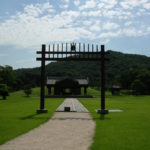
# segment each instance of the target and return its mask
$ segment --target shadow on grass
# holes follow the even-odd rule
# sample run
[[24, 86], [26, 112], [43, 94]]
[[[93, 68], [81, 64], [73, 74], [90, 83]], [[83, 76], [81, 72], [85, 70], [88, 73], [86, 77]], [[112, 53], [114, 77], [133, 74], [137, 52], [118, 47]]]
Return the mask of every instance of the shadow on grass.
[[0, 98], [0, 100], [5, 101], [8, 99], [6, 98], [7, 99]]
[[93, 117], [93, 120], [96, 120], [94, 121], [99, 120], [111, 120], [111, 118], [105, 115], [101, 114], [99, 116], [95, 117]]
[[38, 120], [38, 119], [42, 120], [49, 119], [49, 117], [45, 117], [41, 116], [43, 114], [39, 114], [35, 113], [35, 114], [28, 115], [23, 117], [18, 118], [22, 120], [34, 119]]
[[[52, 117], [51, 120], [96, 120], [94, 121], [101, 120], [110, 120], [112, 119], [108, 117], [108, 116], [100, 114], [101, 115], [99, 115], [96, 117], [91, 118], [77, 117], [72, 118], [74, 117], [65, 117], [59, 118], [61, 117], [53, 118]], [[42, 120], [46, 119], [50, 119], [49, 117], [47, 117], [41, 116], [44, 114], [39, 114], [35, 113], [35, 114], [28, 115], [20, 118], [19, 119], [23, 120], [36, 119], [34, 120], [38, 119], [36, 120], [40, 119]]]
[[111, 118], [107, 117], [104, 115], [100, 115], [100, 116], [92, 118], [89, 118], [77, 117], [78, 118], [74, 117], [76, 118], [70, 117], [64, 117], [60, 118], [60, 117], [50, 119], [53, 120], [88, 120], [86, 121], [91, 120], [96, 120], [94, 121], [101, 120], [111, 120]]

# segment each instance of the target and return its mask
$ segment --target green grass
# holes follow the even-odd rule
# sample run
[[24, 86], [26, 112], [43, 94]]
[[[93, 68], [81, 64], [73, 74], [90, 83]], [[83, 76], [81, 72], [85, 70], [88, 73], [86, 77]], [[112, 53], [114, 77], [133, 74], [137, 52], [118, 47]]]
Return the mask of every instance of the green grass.
[[24, 96], [24, 94], [22, 91], [11, 93], [9, 97], [5, 101], [0, 99], [0, 144], [2, 144], [7, 141], [34, 128], [38, 126], [42, 123], [46, 122], [52, 115], [56, 109], [60, 104], [63, 100], [64, 99], [46, 99], [46, 109], [48, 109], [48, 113], [44, 114], [36, 114], [36, 111], [39, 107], [39, 88], [35, 88], [34, 90], [33, 88], [33, 94], [29, 98]]
[[111, 97], [109, 93], [107, 93], [106, 103], [106, 107], [109, 109], [122, 109], [123, 111], [124, 112], [116, 113], [112, 113], [105, 115], [104, 120], [100, 115], [95, 112], [95, 108], [96, 109], [100, 107], [100, 101], [99, 94], [100, 92], [92, 89], [88, 89], [90, 93], [96, 95], [95, 98], [91, 99], [80, 99], [80, 100], [89, 111], [90, 111], [93, 118], [96, 123], [95, 135], [94, 136], [94, 141], [91, 147], [92, 150], [145, 150], [149, 150], [150, 148], [150, 96], [117, 96], [112, 96]]

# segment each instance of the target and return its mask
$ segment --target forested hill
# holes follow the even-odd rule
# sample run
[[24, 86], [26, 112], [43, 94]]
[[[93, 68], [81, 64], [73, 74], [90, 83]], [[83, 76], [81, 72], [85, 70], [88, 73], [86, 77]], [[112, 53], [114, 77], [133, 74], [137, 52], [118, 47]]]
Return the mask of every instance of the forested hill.
[[[109, 53], [110, 51], [109, 57], [108, 55], [109, 60], [106, 64], [106, 75], [107, 85], [115, 84], [117, 82], [121, 75], [125, 74], [133, 70], [139, 70], [144, 68], [145, 69], [150, 70], [150, 57], [142, 56], [143, 55], [125, 54], [124, 54], [120, 52], [111, 51], [110, 49]], [[89, 77], [90, 81], [90, 84], [94, 86], [100, 85], [100, 62], [74, 62], [70, 61], [68, 62], [53, 62], [49, 63], [46, 67], [46, 72], [47, 76], [63, 76], [80, 77], [78, 76], [85, 77]], [[21, 69], [15, 70], [17, 78], [17, 86], [22, 87], [27, 84], [29, 84], [33, 86], [36, 86], [40, 84], [40, 68], [38, 67], [39, 68], [25, 69]]]

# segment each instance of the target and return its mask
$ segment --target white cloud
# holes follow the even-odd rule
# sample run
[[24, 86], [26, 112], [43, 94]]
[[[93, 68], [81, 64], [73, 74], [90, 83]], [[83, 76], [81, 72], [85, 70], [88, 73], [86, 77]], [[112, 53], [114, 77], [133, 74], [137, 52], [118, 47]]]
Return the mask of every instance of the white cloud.
[[120, 1], [120, 5], [125, 9], [133, 9], [135, 7], [140, 5], [139, 0], [133, 0], [131, 1], [125, 0], [121, 2]]
[[97, 11], [83, 11], [82, 14], [84, 16], [94, 17], [101, 16], [101, 11], [99, 10]]
[[150, 3], [145, 3], [144, 5], [143, 3], [143, 8], [150, 10]]
[[129, 37], [137, 37], [144, 36], [150, 33], [147, 32], [147, 28], [143, 30], [142, 29], [142, 28], [137, 29], [132, 27], [128, 28], [126, 28], [122, 29], [122, 35]]
[[95, 32], [100, 31], [101, 28], [97, 25], [92, 25], [90, 28], [91, 31], [97, 31]]
[[[7, 19], [0, 22], [0, 44], [11, 44], [16, 46], [25, 47], [34, 47], [43, 43], [47, 43], [55, 41], [69, 41], [85, 39], [88, 40], [94, 40], [92, 39], [109, 41], [110, 38], [115, 37], [126, 36], [133, 37], [149, 35], [150, 33], [149, 24], [150, 24], [148, 12], [149, 5], [145, 6], [149, 2], [145, 0], [140, 0], [141, 5], [137, 4], [137, 0], [127, 3], [127, 0], [122, 0], [120, 3], [116, 0], [109, 1], [107, 0], [88, 0], [81, 4], [82, 1], [77, 0], [71, 1], [67, 0], [61, 2], [59, 6], [67, 5], [67, 9], [60, 9], [56, 11], [58, 7], [51, 5], [51, 3], [35, 4], [34, 6], [33, 4], [25, 6], [24, 11], [18, 12], [14, 15]], [[139, 7], [139, 9], [136, 8], [136, 12], [131, 9], [125, 9], [125, 7], [119, 5], [126, 5], [130, 6]], [[148, 19], [145, 22], [140, 20], [143, 16]], [[74, 3], [77, 7], [71, 8], [70, 5]], [[140, 16], [135, 13], [140, 12]], [[134, 28], [133, 25], [137, 25]]]
[[[71, 27], [72, 24], [75, 18], [79, 16], [79, 13], [74, 11], [64, 11], [58, 15], [52, 16], [48, 14], [46, 16], [42, 16], [37, 18], [37, 14], [35, 13], [29, 13], [29, 8], [27, 12], [19, 13], [17, 13], [17, 15], [12, 17], [12, 18], [0, 24], [0, 44], [11, 44], [25, 47], [38, 45], [49, 41], [54, 41], [58, 40], [59, 41], [79, 39], [80, 38], [80, 34], [76, 32], [75, 28]], [[32, 9], [34, 8], [32, 7], [27, 7]], [[39, 10], [37, 10], [37, 12], [42, 12]], [[67, 27], [70, 25], [70, 28]]]
[[84, 4], [78, 8], [80, 9], [78, 10], [82, 10], [94, 8], [96, 6], [96, 2], [93, 0], [88, 0], [84, 3], [86, 4]]
[[92, 24], [92, 21], [88, 20], [83, 20], [82, 23], [84, 26], [88, 26]]
[[104, 10], [103, 13], [104, 17], [107, 17], [113, 19], [111, 18], [116, 18], [120, 20], [123, 20], [128, 19], [133, 17], [133, 14], [129, 11], [124, 11], [118, 8], [110, 10]]
[[70, 6], [67, 4], [64, 4], [60, 5], [60, 8], [66, 9]]
[[92, 31], [99, 32], [101, 29], [100, 22], [96, 21], [98, 22], [96, 22], [91, 26], [90, 27], [91, 32]]
[[106, 9], [110, 9], [116, 6], [118, 2], [117, 0], [98, 0], [100, 1], [98, 5], [99, 8], [105, 7]]
[[77, 28], [76, 30], [78, 34], [81, 34], [81, 38], [87, 38], [88, 36], [88, 39], [92, 39], [90, 40], [95, 39], [95, 34], [83, 28]]
[[45, 12], [45, 11], [50, 13], [54, 12], [53, 6], [48, 2], [41, 5], [39, 4], [33, 5], [33, 4], [25, 6], [24, 9], [24, 14], [29, 15], [33, 15], [31, 16], [37, 17], [41, 14]]
[[112, 30], [120, 28], [119, 27], [119, 25], [115, 23], [111, 22], [107, 22], [103, 25], [103, 29], [106, 30]]
[[64, 0], [64, 2], [69, 3], [70, 0]]
[[128, 28], [130, 29], [126, 28], [128, 29], [123, 29], [124, 36], [125, 35], [130, 37], [131, 36], [136, 36], [136, 34], [137, 34], [135, 29], [132, 29]]
[[100, 2], [99, 2], [97, 6], [100, 10], [101, 9], [104, 8], [105, 4]]
[[61, 14], [62, 17], [64, 17], [63, 19], [65, 20], [65, 17], [70, 17], [72, 17], [70, 18], [77, 17], [81, 14], [79, 13], [81, 12], [75, 11], [69, 10], [71, 11], [63, 11]]
[[132, 21], [127, 21], [126, 23], [125, 21], [125, 26], [130, 26], [132, 23]]
[[148, 26], [147, 31], [150, 32], [150, 27], [149, 28]]
[[120, 6], [121, 4], [122, 8], [127, 9], [134, 9], [135, 7], [139, 7], [143, 6], [143, 8], [150, 9], [150, 3], [148, 3], [148, 0], [135, 0], [127, 1], [129, 0], [124, 0], [120, 2]]
[[80, 0], [74, 0], [74, 5], [78, 6], [80, 4]]
[[65, 9], [69, 8], [69, 4], [70, 0], [62, 0], [62, 2], [59, 6], [60, 8]]
[[116, 31], [118, 32], [105, 32], [100, 34], [99, 37], [102, 38], [108, 38], [117, 37], [121, 35], [121, 30]]

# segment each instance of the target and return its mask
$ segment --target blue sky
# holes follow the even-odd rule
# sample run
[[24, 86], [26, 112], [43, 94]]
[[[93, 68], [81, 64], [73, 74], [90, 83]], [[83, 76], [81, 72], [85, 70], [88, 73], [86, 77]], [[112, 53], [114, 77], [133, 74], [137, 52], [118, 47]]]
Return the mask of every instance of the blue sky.
[[0, 65], [10, 65], [14, 68], [22, 68], [39, 66], [40, 62], [36, 62], [36, 51], [40, 50], [42, 42], [46, 44], [55, 42], [84, 42], [100, 44], [105, 44], [107, 50], [109, 49], [126, 53], [132, 53], [145, 55], [150, 56], [150, 0], [88, 0], [19, 0], [0, 0]]

